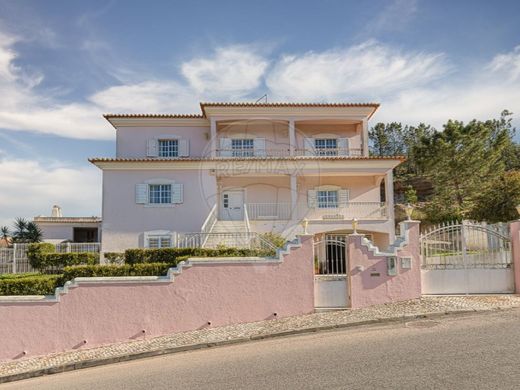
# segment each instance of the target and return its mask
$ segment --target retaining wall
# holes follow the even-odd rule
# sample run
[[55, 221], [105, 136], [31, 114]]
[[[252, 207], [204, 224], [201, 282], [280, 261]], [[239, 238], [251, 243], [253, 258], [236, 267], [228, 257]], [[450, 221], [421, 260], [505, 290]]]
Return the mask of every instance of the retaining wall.
[[236, 259], [191, 259], [185, 264], [170, 270], [168, 277], [94, 278], [77, 278], [51, 297], [0, 297], [0, 361], [79, 348], [86, 348], [111, 343], [229, 324], [251, 322], [314, 312], [312, 236], [300, 236], [299, 244], [289, 244], [286, 252], [275, 259], [252, 258]]

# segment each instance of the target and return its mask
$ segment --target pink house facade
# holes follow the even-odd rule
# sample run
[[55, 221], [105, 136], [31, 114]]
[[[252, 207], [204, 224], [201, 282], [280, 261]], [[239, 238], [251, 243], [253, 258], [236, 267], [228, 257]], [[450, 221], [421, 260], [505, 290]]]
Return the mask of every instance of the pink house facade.
[[[116, 156], [112, 158], [94, 158], [89, 160], [103, 171], [102, 252], [122, 251], [128, 248], [175, 246], [179, 237], [188, 233], [254, 233], [277, 232], [289, 240], [302, 232], [302, 221], [306, 222], [308, 234], [317, 235], [346, 235], [352, 232], [352, 220], [358, 219], [358, 232], [364, 234], [380, 247], [386, 247], [394, 241], [393, 190], [392, 170], [403, 160], [399, 157], [383, 158], [370, 157], [368, 151], [368, 121], [377, 109], [378, 104], [209, 103], [201, 103], [202, 115], [123, 115], [108, 114], [104, 117], [116, 128]], [[211, 239], [204, 239], [205, 246], [216, 245]]]

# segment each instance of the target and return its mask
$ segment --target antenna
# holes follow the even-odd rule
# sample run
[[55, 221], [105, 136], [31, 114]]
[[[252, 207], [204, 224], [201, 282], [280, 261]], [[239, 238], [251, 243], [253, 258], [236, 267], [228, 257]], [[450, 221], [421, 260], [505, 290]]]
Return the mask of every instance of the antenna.
[[267, 103], [267, 94], [264, 94], [264, 95], [260, 97], [260, 98], [255, 101], [255, 104], [259, 103], [262, 100], [264, 100], [264, 103]]

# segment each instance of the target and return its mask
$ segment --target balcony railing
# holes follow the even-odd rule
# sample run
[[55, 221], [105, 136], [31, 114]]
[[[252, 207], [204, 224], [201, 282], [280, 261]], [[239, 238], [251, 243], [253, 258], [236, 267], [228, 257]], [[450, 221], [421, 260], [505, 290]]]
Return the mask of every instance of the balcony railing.
[[293, 211], [291, 204], [287, 202], [281, 202], [279, 203], [249, 203], [245, 205], [249, 220], [253, 221], [258, 220], [300, 220], [304, 218], [311, 220], [333, 221], [336, 220], [351, 220], [355, 218], [359, 219], [376, 220], [384, 220], [388, 218], [386, 202], [349, 202], [346, 207], [309, 208], [306, 202], [299, 202]]
[[[290, 157], [291, 155], [289, 148], [285, 149], [281, 148], [275, 149], [255, 150], [250, 148], [243, 148], [239, 149], [217, 149], [217, 156], [220, 157], [249, 158], [272, 157]], [[322, 149], [295, 149], [293, 155], [294, 156], [315, 156], [320, 157], [343, 156], [349, 156], [354, 157], [359, 156], [363, 156], [363, 150], [359, 148], [324, 148]]]
[[220, 157], [251, 158], [268, 157], [286, 157], [290, 156], [290, 152], [288, 148], [286, 149], [282, 148], [274, 149], [267, 149], [257, 150], [250, 148], [236, 148], [232, 149], [217, 149], [217, 156]]
[[346, 206], [342, 207], [314, 208], [309, 208], [306, 203], [300, 203], [298, 206], [298, 212], [299, 218], [306, 218], [309, 220], [321, 220], [325, 221], [346, 220], [351, 220], [355, 218], [363, 220], [363, 219], [374, 220], [383, 220], [388, 219], [387, 207], [385, 202], [348, 202]]
[[315, 148], [313, 149], [295, 149], [295, 156], [318, 156], [322, 157], [339, 156], [363, 156], [363, 150], [359, 148]]
[[246, 206], [248, 215], [250, 220], [287, 220], [291, 219], [291, 203], [282, 202], [280, 203], [248, 203]]

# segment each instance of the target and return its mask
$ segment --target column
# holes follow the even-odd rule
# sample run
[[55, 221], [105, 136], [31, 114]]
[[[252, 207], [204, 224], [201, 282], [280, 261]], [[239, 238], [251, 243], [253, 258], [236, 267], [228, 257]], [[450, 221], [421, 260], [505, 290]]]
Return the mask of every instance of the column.
[[517, 220], [510, 223], [511, 245], [511, 249], [512, 253], [511, 254], [513, 263], [513, 267], [515, 287], [515, 291], [517, 294], [520, 293], [520, 220]]
[[295, 126], [294, 119], [290, 119], [289, 122], [289, 142], [290, 156], [294, 156], [295, 154], [296, 141], [295, 136]]
[[210, 148], [211, 148], [210, 152], [210, 156], [214, 159], [217, 155], [216, 151], [217, 147], [217, 134], [216, 119], [211, 117], [210, 122], [211, 123], [210, 130]]
[[297, 215], [296, 211], [297, 211], [298, 192], [297, 185], [297, 177], [294, 173], [290, 175], [290, 180], [291, 200], [291, 219], [295, 219]]
[[368, 121], [365, 117], [362, 122], [362, 140], [363, 152], [363, 156], [368, 156], [369, 154], [369, 148], [368, 125]]
[[388, 217], [390, 222], [389, 237], [389, 244], [393, 243], [395, 239], [395, 229], [394, 206], [394, 200], [393, 177], [393, 170], [389, 170], [386, 174], [385, 183], [385, 193], [387, 212]]

